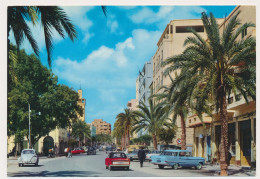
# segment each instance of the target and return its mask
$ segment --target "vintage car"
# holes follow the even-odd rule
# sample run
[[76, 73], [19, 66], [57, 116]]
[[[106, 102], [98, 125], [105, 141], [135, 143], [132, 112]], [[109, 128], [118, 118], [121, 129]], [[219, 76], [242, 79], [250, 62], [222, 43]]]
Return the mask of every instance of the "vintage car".
[[[138, 151], [140, 150], [136, 150], [132, 151], [132, 153], [128, 153], [127, 156], [130, 160], [131, 161], [135, 160], [139, 160], [138, 155]], [[144, 149], [146, 155], [150, 153], [150, 150], [146, 149]]]
[[76, 154], [85, 153], [85, 150], [80, 148], [76, 148], [72, 150], [72, 154]]
[[96, 149], [92, 147], [88, 147], [87, 154], [88, 155], [96, 155]]
[[157, 156], [151, 156], [151, 163], [158, 165], [159, 168], [162, 169], [166, 166], [169, 166], [173, 168], [174, 169], [178, 169], [178, 167], [195, 167], [196, 169], [200, 169], [203, 167], [201, 166], [205, 164], [205, 158], [199, 157], [192, 157], [191, 152], [187, 150], [165, 150], [161, 155]]
[[157, 156], [161, 154], [163, 152], [156, 150], [153, 151], [146, 155], [146, 160], [151, 161], [151, 156]]
[[117, 168], [121, 168], [129, 170], [130, 162], [130, 161], [127, 157], [125, 153], [121, 152], [111, 152], [105, 160], [106, 169], [113, 170], [111, 169]]
[[33, 149], [24, 149], [23, 151], [22, 149], [21, 155], [18, 159], [18, 166], [20, 167], [25, 165], [26, 164], [34, 164], [36, 166], [38, 165], [39, 159], [37, 155], [35, 150]]

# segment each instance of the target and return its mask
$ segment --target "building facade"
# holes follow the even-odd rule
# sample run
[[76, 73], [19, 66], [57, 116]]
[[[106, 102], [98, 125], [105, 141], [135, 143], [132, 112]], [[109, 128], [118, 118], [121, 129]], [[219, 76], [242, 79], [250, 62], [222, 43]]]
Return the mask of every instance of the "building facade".
[[111, 135], [111, 124], [106, 122], [106, 121], [101, 120], [103, 119], [96, 119], [91, 123], [96, 129], [96, 135], [99, 134], [104, 134]]
[[[156, 52], [153, 57], [153, 78], [152, 87], [154, 94], [162, 93], [164, 91], [159, 87], [163, 86], [167, 86], [171, 84], [170, 75], [173, 80], [180, 71], [175, 71], [168, 75], [165, 76], [164, 71], [169, 66], [162, 66], [162, 63], [168, 58], [177, 55], [181, 54], [185, 48], [183, 44], [187, 37], [192, 36], [192, 33], [187, 29], [191, 28], [197, 31], [198, 34], [205, 38], [206, 38], [206, 33], [204, 30], [203, 24], [201, 19], [189, 19], [185, 20], [172, 20], [166, 27], [157, 44], [158, 48]], [[191, 150], [193, 145], [193, 141], [194, 129], [189, 127], [186, 119], [186, 143], [189, 150]], [[175, 139], [173, 139], [172, 144], [179, 145], [176, 140], [177, 138], [181, 138], [182, 129], [181, 128], [181, 121], [179, 115], [176, 121], [176, 124], [178, 128]], [[222, 19], [218, 19], [218, 22], [222, 22]]]
[[[253, 100], [249, 98], [249, 103], [246, 102], [241, 93], [236, 94], [238, 95], [231, 94], [229, 98], [227, 97], [228, 120], [229, 120], [228, 128], [229, 134], [228, 138], [229, 142], [229, 150], [232, 155], [231, 164], [243, 166], [255, 166], [256, 160], [256, 104]], [[204, 128], [201, 122], [196, 115], [191, 114], [188, 118], [189, 126], [194, 128], [194, 144], [193, 151], [195, 156], [205, 157], [209, 162], [218, 161], [219, 159], [219, 148], [221, 133], [221, 122], [218, 114], [214, 114], [214, 120], [205, 114], [203, 115], [203, 119], [205, 126]], [[239, 11], [238, 20], [239, 18], [242, 25], [247, 22], [256, 23], [256, 6], [237, 6], [229, 15], [219, 26], [219, 31], [222, 32], [224, 27], [235, 14]], [[244, 31], [239, 39], [244, 38], [251, 36], [256, 37], [256, 28], [251, 27]]]

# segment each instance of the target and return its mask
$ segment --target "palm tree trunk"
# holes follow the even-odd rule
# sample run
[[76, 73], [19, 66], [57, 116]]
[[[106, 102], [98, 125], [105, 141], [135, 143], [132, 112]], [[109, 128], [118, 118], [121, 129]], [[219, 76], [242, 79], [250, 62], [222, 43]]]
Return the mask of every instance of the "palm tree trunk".
[[157, 139], [155, 134], [152, 134], [153, 141], [154, 149], [157, 150]]
[[227, 163], [228, 155], [228, 122], [227, 109], [227, 105], [225, 93], [224, 94], [220, 100], [220, 119], [222, 123], [221, 126], [221, 140], [219, 148], [220, 156], [220, 167], [221, 171], [220, 175], [222, 176], [226, 176], [228, 175], [227, 171], [228, 167]]
[[182, 143], [181, 144], [181, 148], [182, 150], [186, 150], [186, 128], [184, 116], [181, 112], [180, 116], [181, 118], [181, 124], [182, 132], [181, 139]]

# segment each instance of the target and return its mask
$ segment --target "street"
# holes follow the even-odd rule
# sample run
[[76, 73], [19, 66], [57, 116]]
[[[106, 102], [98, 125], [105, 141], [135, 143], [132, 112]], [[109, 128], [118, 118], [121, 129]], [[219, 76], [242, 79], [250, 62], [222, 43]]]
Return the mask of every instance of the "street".
[[[71, 158], [64, 157], [48, 158], [40, 158], [39, 162], [39, 166], [28, 165], [23, 167], [18, 167], [17, 159], [13, 158], [7, 160], [7, 177], [25, 177], [29, 176], [34, 177], [96, 177], [181, 177], [197, 177], [214, 176], [218, 176], [219, 166], [217, 165], [214, 166], [206, 165], [200, 170], [196, 170], [192, 168], [180, 168], [176, 170], [167, 167], [164, 169], [159, 169], [157, 165], [154, 165], [146, 161], [143, 168], [140, 168], [140, 165], [138, 161], [132, 161], [130, 167], [129, 171], [126, 170], [116, 169], [112, 171], [105, 169], [104, 161], [107, 155], [105, 152], [99, 151], [98, 150], [97, 155], [91, 155], [81, 154], [75, 155]], [[234, 176], [255, 176], [255, 171], [246, 170], [233, 166], [229, 166], [229, 175]]]
[[164, 176], [168, 177], [175, 176], [211, 176], [215, 173], [210, 172], [204, 168], [200, 170], [190, 169], [182, 169], [174, 170], [170, 168], [159, 169], [157, 165], [154, 165], [146, 161], [143, 168], [140, 168], [140, 165], [138, 161], [132, 161], [130, 167], [129, 171], [126, 170], [116, 169], [112, 171], [106, 170], [105, 167], [104, 161], [106, 157], [106, 152], [97, 151], [97, 155], [91, 155], [81, 154], [75, 155], [71, 158], [62, 157], [50, 158], [40, 158], [39, 162], [39, 166], [28, 165], [23, 167], [18, 167], [17, 160], [8, 160], [8, 164], [7, 173], [8, 177], [19, 177], [34, 176], [57, 177], [159, 177]]

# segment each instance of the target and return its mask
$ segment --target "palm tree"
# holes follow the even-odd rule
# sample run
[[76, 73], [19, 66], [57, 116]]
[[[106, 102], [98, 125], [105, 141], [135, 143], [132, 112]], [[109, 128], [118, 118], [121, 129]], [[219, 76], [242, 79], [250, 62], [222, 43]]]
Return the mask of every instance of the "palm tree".
[[[28, 25], [28, 21], [31, 21], [35, 26], [38, 22], [40, 17], [40, 22], [43, 27], [45, 40], [45, 43], [48, 56], [48, 63], [51, 67], [51, 57], [53, 46], [53, 38], [52, 29], [55, 29], [64, 39], [66, 33], [73, 42], [77, 35], [75, 27], [67, 16], [63, 9], [57, 6], [9, 6], [8, 9], [8, 38], [11, 30], [12, 30], [14, 34], [15, 41], [18, 48], [18, 50], [25, 37], [30, 43], [32, 48], [37, 56], [39, 55], [39, 51], [37, 43], [32, 35], [31, 30]], [[8, 47], [10, 42], [8, 40]]]
[[138, 132], [143, 129], [148, 131], [152, 136], [153, 140], [154, 149], [157, 150], [157, 136], [159, 132], [163, 127], [166, 127], [170, 128], [173, 126], [171, 122], [168, 120], [165, 109], [163, 107], [163, 103], [158, 103], [154, 105], [153, 102], [152, 98], [149, 98], [149, 106], [150, 107], [146, 106], [142, 101], [138, 107], [140, 110], [141, 111], [134, 111], [134, 114], [139, 117], [139, 120], [137, 120], [134, 122], [132, 131], [134, 131]]
[[166, 71], [166, 73], [177, 70], [181, 70], [179, 78], [193, 83], [189, 83], [191, 90], [191, 100], [194, 104], [198, 113], [201, 114], [210, 101], [215, 105], [217, 114], [218, 112], [221, 122], [221, 140], [219, 148], [220, 154], [220, 159], [221, 175], [223, 176], [227, 175], [228, 141], [228, 128], [227, 105], [227, 99], [232, 91], [235, 95], [240, 91], [247, 102], [248, 102], [248, 95], [254, 100], [256, 100], [256, 42], [254, 38], [250, 36], [245, 37], [241, 39], [238, 38], [244, 30], [250, 27], [255, 27], [255, 25], [251, 23], [246, 23], [239, 27], [240, 22], [237, 18], [240, 12], [239, 12], [230, 19], [228, 24], [224, 27], [223, 34], [220, 34], [218, 25], [212, 13], [211, 12], [209, 17], [204, 13], [202, 13], [202, 19], [208, 38], [207, 40], [203, 39], [197, 32], [191, 29], [194, 37], [188, 37], [183, 44], [187, 46], [183, 53], [168, 59], [166, 63], [171, 65]]
[[170, 86], [162, 86], [161, 89], [163, 89], [163, 92], [155, 95], [153, 96], [157, 98], [157, 100], [163, 100], [165, 101], [164, 106], [166, 112], [167, 110], [168, 116], [172, 114], [172, 120], [175, 124], [178, 116], [180, 117], [182, 134], [181, 137], [182, 142], [181, 145], [181, 149], [184, 150], [186, 149], [186, 119], [188, 111], [188, 106], [187, 102], [188, 98], [188, 94], [189, 94], [186, 88], [185, 88], [183, 93], [182, 89], [183, 85], [181, 82], [179, 85], [174, 81], [170, 75], [169, 76], [171, 82]]
[[[84, 138], [86, 138], [90, 139], [91, 135], [91, 133], [89, 125], [87, 125], [85, 121], [84, 121], [79, 120], [77, 121], [72, 124], [72, 136], [76, 138], [79, 138], [79, 146], [81, 142]], [[85, 144], [85, 141], [84, 142]]]
[[121, 113], [116, 116], [116, 118], [118, 122], [119, 125], [120, 123], [119, 130], [121, 129], [121, 132], [123, 132], [121, 145], [122, 145], [123, 148], [125, 148], [130, 145], [130, 135], [132, 126], [136, 116], [134, 114], [132, 110], [128, 109], [124, 109], [124, 113]]

